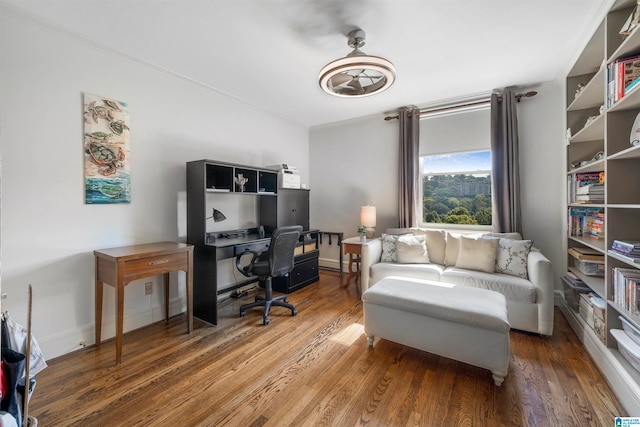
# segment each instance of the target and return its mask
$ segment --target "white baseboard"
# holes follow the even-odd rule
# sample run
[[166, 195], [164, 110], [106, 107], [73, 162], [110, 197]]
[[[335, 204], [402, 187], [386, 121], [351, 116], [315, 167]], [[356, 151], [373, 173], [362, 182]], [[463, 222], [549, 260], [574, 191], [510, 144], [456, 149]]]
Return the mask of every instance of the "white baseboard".
[[[333, 269], [339, 271], [340, 269], [340, 264], [339, 260], [337, 260], [329, 258], [319, 258], [319, 267], [323, 267]], [[343, 262], [343, 270], [341, 271], [346, 271], [345, 268], [346, 263]]]
[[[71, 329], [51, 335], [37, 341], [41, 348], [47, 348], [47, 353], [43, 355], [47, 359], [55, 358], [73, 351], [75, 351], [87, 346], [95, 344], [95, 325], [92, 323], [75, 329]], [[124, 333], [149, 325], [164, 319], [164, 307], [157, 303], [150, 306], [146, 306], [134, 311], [130, 310], [125, 310], [124, 315]], [[103, 341], [115, 337], [115, 317], [114, 313], [103, 313], [101, 339]], [[186, 311], [186, 302], [179, 298], [175, 298], [169, 301], [169, 317], [173, 316]]]

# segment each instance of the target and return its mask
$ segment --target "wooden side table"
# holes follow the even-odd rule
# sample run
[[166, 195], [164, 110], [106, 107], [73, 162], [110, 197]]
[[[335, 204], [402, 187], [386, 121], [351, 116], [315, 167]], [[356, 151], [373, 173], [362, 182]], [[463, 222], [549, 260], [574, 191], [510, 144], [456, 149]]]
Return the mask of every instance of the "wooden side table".
[[193, 245], [173, 242], [160, 242], [155, 243], [105, 249], [94, 251], [95, 263], [95, 334], [96, 346], [101, 344], [101, 335], [103, 295], [103, 285], [108, 284], [116, 289], [116, 365], [120, 364], [122, 352], [123, 332], [124, 289], [127, 284], [134, 280], [156, 275], [163, 275], [165, 311], [165, 323], [168, 319], [169, 293], [169, 272], [184, 270], [187, 278], [186, 283], [188, 334], [193, 330]]
[[[362, 247], [366, 242], [361, 241], [359, 237], [353, 237], [342, 240], [342, 243], [344, 254], [348, 256], [348, 274], [345, 281], [342, 285], [343, 288], [348, 287], [353, 277], [355, 277], [357, 291], [360, 292], [359, 286], [360, 276], [360, 267]], [[353, 268], [355, 263], [355, 269]]]

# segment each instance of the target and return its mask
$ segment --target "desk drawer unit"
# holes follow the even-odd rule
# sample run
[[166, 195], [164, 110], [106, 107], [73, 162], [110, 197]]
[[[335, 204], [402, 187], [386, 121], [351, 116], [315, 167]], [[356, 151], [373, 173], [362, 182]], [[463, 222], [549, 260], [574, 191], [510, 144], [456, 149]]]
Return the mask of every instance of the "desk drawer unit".
[[310, 258], [298, 261], [297, 260], [294, 268], [288, 277], [282, 277], [274, 278], [272, 282], [272, 286], [274, 290], [285, 293], [290, 293], [302, 288], [319, 280], [318, 261], [318, 257], [316, 256]]

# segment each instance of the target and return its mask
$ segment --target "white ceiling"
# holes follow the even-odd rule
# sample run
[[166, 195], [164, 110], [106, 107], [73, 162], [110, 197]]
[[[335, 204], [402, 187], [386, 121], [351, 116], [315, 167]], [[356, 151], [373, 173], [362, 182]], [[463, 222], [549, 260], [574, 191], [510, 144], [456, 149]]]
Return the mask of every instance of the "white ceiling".
[[[493, 89], [512, 85], [529, 86], [562, 78], [603, 15], [611, 5], [610, 0], [225, 0], [0, 0], [6, 9], [34, 15], [98, 44], [192, 80], [301, 125], [312, 126], [389, 111], [407, 104], [422, 105], [489, 92]], [[397, 82], [384, 93], [364, 98], [349, 99], [333, 97], [321, 91], [317, 82], [318, 73], [325, 64], [350, 52], [343, 30], [353, 25], [361, 27], [367, 33], [366, 53], [387, 58], [396, 65]]]

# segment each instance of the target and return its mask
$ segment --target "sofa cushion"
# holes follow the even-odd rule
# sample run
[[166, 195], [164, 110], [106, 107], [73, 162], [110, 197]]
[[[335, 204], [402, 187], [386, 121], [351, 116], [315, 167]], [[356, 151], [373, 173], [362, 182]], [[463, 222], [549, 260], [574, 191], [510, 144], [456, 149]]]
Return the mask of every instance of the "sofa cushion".
[[[503, 294], [508, 300], [531, 304], [537, 303], [537, 288], [528, 280], [500, 273], [488, 273], [477, 271], [471, 271], [455, 267], [447, 267], [443, 272], [440, 278], [442, 282], [486, 289], [497, 291]], [[416, 275], [415, 278], [423, 278]]]
[[428, 251], [426, 244], [426, 239], [424, 235], [420, 235], [416, 236], [413, 235], [409, 236], [403, 236], [399, 237], [396, 244], [397, 260], [398, 263], [430, 263]]
[[528, 280], [527, 263], [528, 255], [532, 247], [533, 240], [515, 240], [500, 238], [499, 240], [495, 265], [495, 272], [507, 274], [523, 278]]
[[461, 268], [486, 272], [491, 273], [495, 271], [497, 246], [499, 242], [497, 238], [481, 238], [477, 239], [461, 236], [459, 242], [459, 251], [455, 266]]
[[397, 262], [397, 249], [396, 245], [399, 237], [404, 236], [411, 236], [411, 234], [397, 235], [392, 235], [381, 233], [381, 239], [382, 247], [381, 262], [393, 262], [393, 263]]
[[375, 283], [385, 277], [390, 276], [399, 276], [404, 277], [438, 281], [442, 272], [444, 271], [444, 267], [437, 264], [407, 264], [385, 263], [375, 263], [370, 268], [370, 276], [371, 284]]

